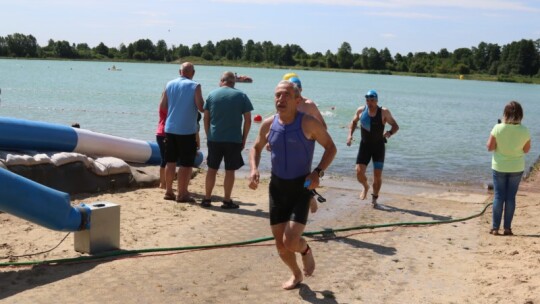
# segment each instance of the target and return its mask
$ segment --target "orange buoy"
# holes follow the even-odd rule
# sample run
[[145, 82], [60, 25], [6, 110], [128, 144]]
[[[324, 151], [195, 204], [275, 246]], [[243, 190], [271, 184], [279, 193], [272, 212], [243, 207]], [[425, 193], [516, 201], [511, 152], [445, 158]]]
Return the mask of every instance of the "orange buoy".
[[262, 116], [258, 114], [256, 116], [255, 114], [254, 121], [255, 122], [262, 122]]

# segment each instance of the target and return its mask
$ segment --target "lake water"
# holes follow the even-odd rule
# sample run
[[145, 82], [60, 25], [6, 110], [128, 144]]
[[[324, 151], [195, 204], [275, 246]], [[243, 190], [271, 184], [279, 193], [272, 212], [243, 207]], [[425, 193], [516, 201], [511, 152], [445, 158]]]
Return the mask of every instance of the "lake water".
[[[292, 70], [302, 79], [303, 95], [316, 101], [324, 116], [338, 149], [337, 157], [327, 172], [332, 175], [353, 177], [360, 132], [355, 132], [356, 140], [351, 148], [346, 146], [347, 126], [357, 108], [365, 102], [363, 96], [371, 88], [379, 92], [379, 105], [389, 108], [400, 127], [399, 133], [388, 141], [384, 172], [385, 178], [445, 184], [481, 185], [491, 181], [491, 153], [486, 151], [485, 145], [491, 129], [501, 116], [505, 104], [511, 100], [520, 101], [526, 113], [523, 122], [531, 131], [532, 147], [526, 159], [527, 168], [534, 164], [540, 154], [538, 143], [540, 135], [540, 86], [536, 85], [381, 75]], [[0, 59], [0, 116], [28, 119], [70, 125], [74, 122], [80, 123], [82, 127], [98, 132], [123, 137], [154, 141], [157, 121], [157, 110], [161, 92], [168, 81], [178, 76], [178, 64], [122, 63], [71, 61], [19, 60]], [[250, 97], [254, 107], [253, 115], [259, 114], [266, 117], [274, 112], [273, 92], [277, 83], [288, 70], [210, 66], [196, 66], [195, 80], [201, 83], [204, 97], [217, 86], [221, 73], [228, 70], [252, 77], [255, 81], [249, 84], [241, 83], [235, 85]], [[259, 129], [259, 124], [253, 124], [249, 139], [249, 148]], [[261, 168], [268, 170], [269, 161], [267, 153], [263, 153]], [[202, 151], [206, 150], [204, 131], [200, 131], [203, 138]], [[113, 64], [122, 71], [108, 71]], [[322, 152], [317, 148], [315, 161]], [[243, 157], [247, 163], [248, 150]]]

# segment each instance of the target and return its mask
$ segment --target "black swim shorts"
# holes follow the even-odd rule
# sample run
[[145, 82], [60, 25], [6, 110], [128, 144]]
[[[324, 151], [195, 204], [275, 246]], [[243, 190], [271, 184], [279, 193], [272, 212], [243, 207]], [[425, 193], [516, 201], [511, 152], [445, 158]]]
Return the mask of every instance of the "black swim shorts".
[[305, 179], [307, 175], [290, 180], [282, 179], [272, 174], [269, 189], [269, 196], [270, 224], [273, 225], [293, 221], [304, 225], [307, 223], [311, 193], [304, 186]]
[[362, 141], [360, 144], [359, 150], [357, 155], [356, 164], [363, 164], [367, 166], [372, 158], [373, 160], [375, 169], [383, 169], [384, 162], [385, 158], [385, 146], [384, 142], [374, 143], [370, 143]]
[[207, 141], [208, 151], [207, 164], [209, 168], [218, 170], [223, 159], [224, 160], [225, 166], [225, 170], [237, 170], [244, 165], [244, 161], [241, 154], [242, 150], [242, 143], [221, 142], [217, 142]]
[[179, 165], [183, 167], [194, 167], [195, 158], [197, 153], [196, 134], [185, 135], [181, 135], [166, 133], [165, 156], [167, 162], [175, 162]]

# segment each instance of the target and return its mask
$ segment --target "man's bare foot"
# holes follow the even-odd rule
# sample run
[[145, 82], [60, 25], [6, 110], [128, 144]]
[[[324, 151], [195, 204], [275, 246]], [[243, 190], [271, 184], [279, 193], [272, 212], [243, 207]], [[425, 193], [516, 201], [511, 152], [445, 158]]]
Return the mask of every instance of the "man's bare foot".
[[377, 198], [378, 200], [378, 195], [372, 194], [372, 202], [371, 202], [373, 206], [373, 208], [377, 208], [378, 207]]
[[302, 258], [304, 275], [308, 276], [312, 275], [315, 269], [315, 261], [313, 255], [312, 250], [308, 245], [308, 248], [306, 252], [302, 254]]
[[314, 197], [313, 196], [310, 200], [310, 211], [311, 213], [315, 213], [318, 209], [318, 205]]
[[302, 274], [301, 274], [298, 276], [292, 275], [290, 279], [282, 284], [282, 288], [286, 290], [290, 290], [295, 288], [302, 282], [303, 278]]
[[369, 186], [365, 186], [364, 184], [364, 188], [363, 190], [360, 194], [360, 198], [361, 200], [365, 200], [367, 196], [367, 194], [369, 190]]

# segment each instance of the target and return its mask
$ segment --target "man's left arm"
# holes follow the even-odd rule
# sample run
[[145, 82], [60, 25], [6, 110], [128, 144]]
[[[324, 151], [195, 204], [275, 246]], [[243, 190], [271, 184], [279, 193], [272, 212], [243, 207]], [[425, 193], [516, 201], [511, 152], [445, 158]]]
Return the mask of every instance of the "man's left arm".
[[243, 113], [243, 117], [244, 121], [243, 124], [242, 143], [242, 150], [244, 149], [251, 126], [251, 113], [250, 111]]
[[197, 85], [195, 92], [195, 104], [199, 112], [203, 113], [204, 111], [204, 107], [203, 109], [204, 103], [204, 98], [203, 100], [201, 85], [199, 85], [201, 84]]
[[[314, 139], [317, 143], [323, 147], [324, 152], [319, 163], [316, 168], [324, 171], [329, 167], [333, 160], [337, 152], [337, 149], [334, 142], [331, 137], [322, 123], [315, 118], [310, 116], [304, 116], [302, 125], [303, 125], [304, 134], [305, 134], [307, 138]], [[319, 185], [319, 173], [316, 171], [312, 171], [307, 177], [306, 179], [311, 181], [307, 189], [316, 189]]]
[[205, 134], [208, 139], [210, 127], [210, 111], [206, 109], [204, 111], [204, 118], [203, 118]]
[[397, 133], [399, 129], [399, 126], [396, 121], [393, 117], [391, 113], [388, 109], [383, 109], [383, 116], [384, 122], [389, 124], [391, 127], [391, 129], [385, 132], [384, 135], [385, 138], [388, 138]]

